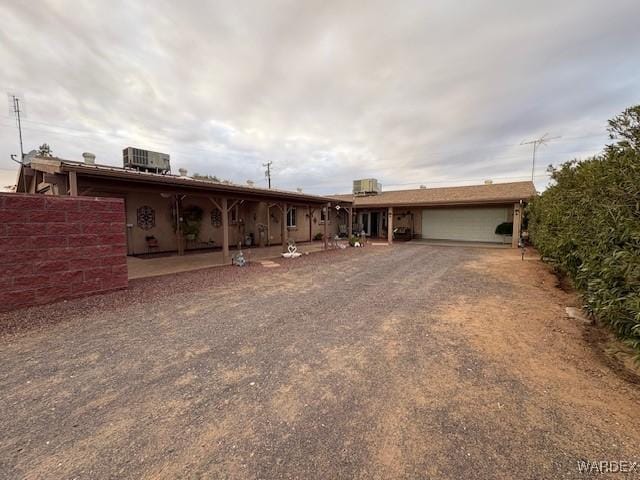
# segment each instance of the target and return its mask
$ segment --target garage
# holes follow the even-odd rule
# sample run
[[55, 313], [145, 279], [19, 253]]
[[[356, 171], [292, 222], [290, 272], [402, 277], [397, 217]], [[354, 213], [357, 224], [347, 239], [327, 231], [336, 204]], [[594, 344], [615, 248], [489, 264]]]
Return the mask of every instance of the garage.
[[508, 221], [509, 213], [509, 207], [484, 207], [482, 208], [432, 208], [422, 210], [422, 238], [428, 239], [487, 242], [503, 243], [503, 237], [494, 233], [497, 226], [501, 223]]

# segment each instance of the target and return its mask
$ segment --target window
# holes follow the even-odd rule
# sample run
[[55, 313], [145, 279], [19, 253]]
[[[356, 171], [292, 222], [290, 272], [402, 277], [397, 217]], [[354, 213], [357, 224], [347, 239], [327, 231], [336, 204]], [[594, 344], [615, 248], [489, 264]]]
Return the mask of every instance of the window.
[[217, 208], [213, 208], [211, 212], [211, 222], [212, 226], [216, 227], [220, 227], [222, 224], [222, 216], [221, 212]]
[[235, 205], [229, 210], [230, 218], [230, 224], [234, 224], [238, 223], [239, 215], [239, 205]]
[[296, 226], [296, 220], [297, 214], [296, 207], [290, 207], [287, 212], [287, 220], [286, 218], [288, 228], [295, 228]]

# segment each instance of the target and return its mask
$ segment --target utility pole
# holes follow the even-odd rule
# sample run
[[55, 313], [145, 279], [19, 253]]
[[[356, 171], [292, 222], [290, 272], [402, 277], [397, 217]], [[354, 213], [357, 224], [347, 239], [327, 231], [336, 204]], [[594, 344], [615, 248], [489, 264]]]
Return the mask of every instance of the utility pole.
[[270, 166], [271, 166], [273, 162], [271, 161], [270, 161], [265, 164], [261, 164], [268, 169], [265, 171], [265, 175], [268, 180], [268, 188], [271, 189], [271, 177]]
[[20, 160], [22, 161], [24, 158], [23, 143], [21, 125], [21, 108], [20, 104], [21, 100], [17, 95], [13, 94], [8, 94], [10, 105], [11, 113], [16, 116], [17, 126], [18, 126], [20, 149]]
[[539, 138], [529, 141], [522, 141], [520, 145], [533, 145], [532, 168], [532, 173], [531, 180], [533, 183], [535, 176], [535, 164], [537, 148], [546, 144], [550, 141], [561, 138], [561, 136], [549, 137], [547, 132]]

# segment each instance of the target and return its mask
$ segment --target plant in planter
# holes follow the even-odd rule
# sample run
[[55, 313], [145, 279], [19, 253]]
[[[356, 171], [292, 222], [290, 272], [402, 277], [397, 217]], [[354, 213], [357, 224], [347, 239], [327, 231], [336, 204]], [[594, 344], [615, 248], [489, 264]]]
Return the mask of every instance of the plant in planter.
[[[199, 206], [191, 205], [184, 208], [181, 212], [181, 216], [180, 229], [183, 235], [187, 240], [192, 241], [197, 239], [199, 235], [204, 212]], [[175, 209], [172, 213], [174, 230], [176, 230]]]
[[319, 232], [315, 234], [313, 238], [314, 241], [319, 241], [323, 239], [323, 233], [321, 232]]

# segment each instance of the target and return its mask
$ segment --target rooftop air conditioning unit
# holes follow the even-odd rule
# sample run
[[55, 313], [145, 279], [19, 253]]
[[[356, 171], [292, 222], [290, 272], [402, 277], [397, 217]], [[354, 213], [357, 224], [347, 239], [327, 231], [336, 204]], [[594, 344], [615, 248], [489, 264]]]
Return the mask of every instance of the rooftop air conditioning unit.
[[380, 193], [382, 190], [382, 186], [377, 179], [362, 179], [358, 180], [353, 180], [353, 194], [357, 196], [370, 195], [374, 195]]
[[126, 168], [131, 168], [142, 171], [157, 173], [170, 173], [170, 158], [169, 154], [162, 153], [145, 150], [132, 147], [128, 147], [123, 150], [123, 166]]

